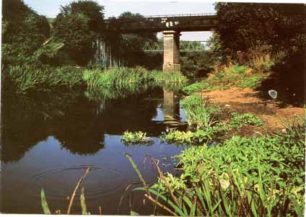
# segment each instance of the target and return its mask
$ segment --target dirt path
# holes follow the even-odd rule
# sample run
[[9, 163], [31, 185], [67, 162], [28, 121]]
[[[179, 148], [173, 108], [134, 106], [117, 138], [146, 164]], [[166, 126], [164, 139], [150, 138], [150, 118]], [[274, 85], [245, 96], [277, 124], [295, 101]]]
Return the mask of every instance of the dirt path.
[[248, 88], [244, 89], [236, 88], [234, 87], [227, 90], [205, 91], [201, 92], [202, 96], [209, 100], [211, 102], [219, 105], [223, 108], [228, 110], [231, 112], [239, 112], [243, 113], [247, 112], [252, 113], [256, 115], [262, 119], [266, 128], [273, 130], [278, 130], [283, 128], [298, 120], [302, 121], [305, 114], [304, 108], [298, 107], [289, 106], [285, 107], [281, 107], [278, 103], [271, 100], [266, 101], [258, 97], [258, 92]]

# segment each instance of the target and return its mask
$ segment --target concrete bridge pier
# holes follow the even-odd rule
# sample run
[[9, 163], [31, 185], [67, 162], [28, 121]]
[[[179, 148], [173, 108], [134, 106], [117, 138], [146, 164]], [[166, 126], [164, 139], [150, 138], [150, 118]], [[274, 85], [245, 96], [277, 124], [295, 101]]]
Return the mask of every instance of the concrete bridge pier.
[[179, 62], [180, 57], [179, 46], [179, 42], [180, 32], [172, 30], [166, 30], [168, 31], [163, 31], [163, 37], [164, 49], [163, 56], [164, 54], [163, 61], [164, 61], [163, 66], [163, 71], [180, 71], [180, 60]]

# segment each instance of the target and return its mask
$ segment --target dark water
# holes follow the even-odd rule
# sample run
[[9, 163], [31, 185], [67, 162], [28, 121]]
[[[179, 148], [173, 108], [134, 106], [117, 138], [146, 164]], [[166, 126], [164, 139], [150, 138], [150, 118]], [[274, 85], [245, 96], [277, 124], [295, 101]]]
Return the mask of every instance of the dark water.
[[[126, 188], [131, 184], [135, 187], [141, 185], [137, 176], [124, 154], [129, 153], [138, 165], [146, 180], [150, 183], [156, 182], [156, 171], [149, 161], [147, 155], [160, 160], [161, 168], [165, 171], [175, 172], [175, 160], [173, 156], [179, 153], [185, 147], [162, 143], [158, 137], [167, 128], [185, 121], [183, 111], [179, 108], [178, 99], [173, 93], [157, 90], [147, 94], [134, 95], [126, 98], [99, 102], [89, 101], [80, 91], [43, 94], [33, 94], [29, 96], [23, 96], [7, 93], [3, 94], [2, 103], [1, 176], [1, 213], [42, 213], [40, 202], [40, 190], [44, 189], [51, 211], [60, 210], [65, 214], [68, 204], [67, 196], [71, 194], [79, 178], [83, 175], [86, 168], [91, 166], [91, 171], [83, 183], [88, 210], [93, 214], [98, 214], [100, 205], [104, 214], [129, 214], [131, 209], [144, 215], [153, 213], [151, 207], [147, 204], [143, 204], [143, 194], [127, 191], [119, 207], [119, 202]], [[125, 130], [134, 131], [145, 131], [153, 140], [153, 144], [141, 145], [126, 145], [121, 142], [122, 135]], [[77, 195], [73, 208], [72, 213], [80, 213], [79, 197]]]

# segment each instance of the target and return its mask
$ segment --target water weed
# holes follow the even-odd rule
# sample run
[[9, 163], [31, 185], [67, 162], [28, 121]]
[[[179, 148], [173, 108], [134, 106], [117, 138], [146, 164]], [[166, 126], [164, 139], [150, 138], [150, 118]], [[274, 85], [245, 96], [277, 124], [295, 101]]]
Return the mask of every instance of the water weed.
[[141, 131], [133, 132], [125, 131], [122, 137], [122, 139], [123, 143], [128, 144], [137, 144], [150, 143], [151, 141], [149, 137], [147, 137], [146, 133]]

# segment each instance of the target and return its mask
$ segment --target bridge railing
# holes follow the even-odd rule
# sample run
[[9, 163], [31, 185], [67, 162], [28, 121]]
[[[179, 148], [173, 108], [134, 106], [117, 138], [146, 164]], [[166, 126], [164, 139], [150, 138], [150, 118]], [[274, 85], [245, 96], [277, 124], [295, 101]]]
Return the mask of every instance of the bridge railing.
[[156, 18], [171, 17], [186, 17], [201, 16], [214, 16], [217, 14], [215, 13], [200, 13], [194, 14], [194, 13], [192, 14], [178, 14], [162, 15], [155, 15], [143, 16], [146, 18]]
[[[217, 14], [215, 13], [199, 13], [195, 14], [179, 14], [163, 15], [152, 15], [144, 16], [145, 19], [156, 18], [163, 18], [180, 17], [191, 17], [208, 16], [214, 16]], [[111, 20], [119, 20], [123, 19], [126, 20], [126, 18], [118, 18], [112, 19], [114, 18], [110, 19], [109, 18], [105, 19], [106, 21]], [[130, 19], [131, 21], [135, 21], [135, 19]]]

